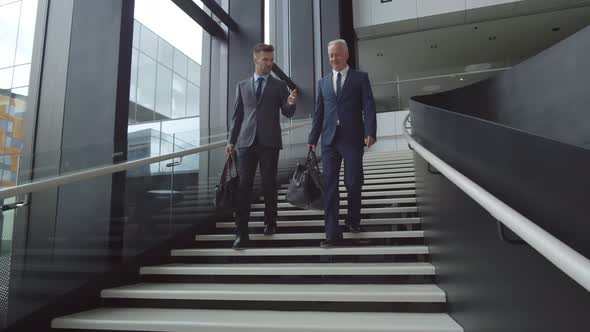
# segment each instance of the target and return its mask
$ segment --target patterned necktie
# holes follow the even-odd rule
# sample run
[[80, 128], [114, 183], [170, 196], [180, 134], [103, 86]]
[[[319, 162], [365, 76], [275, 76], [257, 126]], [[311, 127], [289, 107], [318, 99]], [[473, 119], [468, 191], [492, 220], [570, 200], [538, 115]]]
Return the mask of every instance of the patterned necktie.
[[264, 79], [263, 77], [259, 77], [257, 80], [258, 85], [256, 91], [256, 100], [258, 101], [260, 98], [262, 90], [263, 83]]
[[337, 76], [336, 87], [337, 85], [336, 91], [336, 95], [339, 96], [340, 96], [342, 88], [341, 87], [341, 79], [342, 77], [340, 71]]

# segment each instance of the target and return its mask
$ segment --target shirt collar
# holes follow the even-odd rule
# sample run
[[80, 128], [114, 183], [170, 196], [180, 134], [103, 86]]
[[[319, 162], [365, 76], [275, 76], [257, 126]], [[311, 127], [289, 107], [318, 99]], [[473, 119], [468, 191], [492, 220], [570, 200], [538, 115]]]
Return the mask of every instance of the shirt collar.
[[[349, 66], [347, 65], [341, 72], [340, 70], [341, 76], [346, 76], [349, 70]], [[333, 75], [336, 76], [338, 75], [338, 71], [337, 71], [333, 69]]]
[[270, 74], [260, 75], [256, 74], [258, 73], [254, 73], [254, 81], [256, 82], [260, 76], [261, 77], [264, 78], [266, 80], [268, 79], [269, 75]]

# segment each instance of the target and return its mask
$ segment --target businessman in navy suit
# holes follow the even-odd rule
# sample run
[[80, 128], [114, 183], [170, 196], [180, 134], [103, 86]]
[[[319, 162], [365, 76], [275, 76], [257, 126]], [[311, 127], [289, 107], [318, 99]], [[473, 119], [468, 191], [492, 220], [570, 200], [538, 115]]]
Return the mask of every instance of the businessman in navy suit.
[[367, 73], [350, 69], [347, 64], [349, 56], [347, 44], [341, 39], [329, 42], [328, 49], [330, 62], [333, 71], [319, 80], [315, 112], [312, 129], [309, 136], [308, 143], [310, 149], [314, 150], [321, 135], [324, 191], [325, 224], [326, 240], [321, 243], [322, 248], [341, 244], [342, 231], [339, 227], [339, 178], [341, 163], [344, 159], [344, 181], [348, 196], [348, 212], [345, 219], [346, 230], [355, 233], [361, 232], [360, 223], [361, 198], [363, 181], [363, 159], [364, 145], [371, 147], [376, 141], [376, 115], [375, 104], [369, 80]]

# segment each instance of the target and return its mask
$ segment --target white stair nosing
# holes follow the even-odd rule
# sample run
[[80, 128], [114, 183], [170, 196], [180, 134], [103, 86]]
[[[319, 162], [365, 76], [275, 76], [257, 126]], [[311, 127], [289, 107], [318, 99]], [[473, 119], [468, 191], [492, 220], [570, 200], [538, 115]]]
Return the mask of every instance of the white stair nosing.
[[[414, 203], [418, 200], [414, 197], [410, 197], [408, 198], [395, 198], [379, 199], [375, 199], [361, 200], [361, 205], [367, 205], [390, 204]], [[293, 208], [294, 206], [287, 202], [281, 202], [283, 203], [278, 203], [277, 208]], [[257, 203], [255, 204], [251, 204], [251, 208], [256, 209], [265, 208], [265, 203]], [[340, 205], [346, 206], [348, 202], [344, 201], [340, 201]]]
[[57, 329], [121, 330], [126, 331], [132, 330], [170, 332], [278, 332], [401, 332], [463, 332], [463, 328], [456, 323], [448, 314], [434, 313], [375, 313], [353, 312], [314, 312], [247, 310], [214, 310], [180, 309], [122, 308], [102, 308], [57, 318], [52, 321], [51, 327]]
[[294, 247], [252, 248], [246, 248], [242, 250], [236, 250], [229, 248], [210, 248], [188, 249], [177, 249], [171, 250], [171, 256], [178, 257], [246, 257], [259, 256], [263, 257], [274, 256], [312, 256], [331, 255], [335, 256], [358, 255], [428, 255], [429, 251], [427, 246], [405, 246], [369, 246], [337, 247], [328, 248], [314, 247]]
[[[343, 233], [343, 239], [365, 239], [404, 238], [420, 238], [424, 237], [424, 231], [383, 231], [381, 232], [377, 232]], [[273, 235], [255, 234], [249, 234], [250, 241], [269, 240], [273, 241], [278, 240], [318, 240], [325, 239], [325, 233], [278, 233]], [[195, 236], [195, 241], [232, 241], [235, 239], [235, 235], [231, 234], [200, 234]]]
[[[361, 214], [369, 214], [392, 213], [412, 213], [417, 212], [417, 206], [410, 206], [408, 207], [397, 207], [375, 208], [361, 208]], [[279, 217], [286, 216], [315, 216], [324, 215], [324, 211], [316, 210], [280, 210], [276, 212]], [[264, 211], [253, 211], [250, 213], [250, 217], [264, 217]], [[339, 209], [339, 214], [344, 215], [348, 214], [348, 209]]]
[[[366, 219], [361, 219], [360, 225], [364, 226], [385, 225], [399, 225], [420, 224], [420, 218], [370, 218]], [[276, 222], [278, 227], [324, 227], [324, 220], [306, 220], [286, 221], [280, 220]], [[222, 228], [235, 228], [235, 222], [218, 222], [215, 227]], [[250, 221], [248, 224], [249, 228], [260, 228], [264, 227], [264, 222], [260, 221]], [[345, 224], [345, 220], [340, 220], [339, 222], [340, 226]]]
[[[363, 192], [361, 197], [365, 197], [386, 196], [401, 196], [414, 195], [416, 194], [416, 190], [399, 190], [395, 191], [367, 191]], [[287, 198], [286, 197], [285, 195], [280, 195], [276, 197], [278, 197], [278, 201], [283, 201]], [[348, 195], [345, 191], [344, 193], [340, 193], [340, 198], [346, 198], [349, 196]], [[264, 196], [260, 196], [259, 198], [260, 200], [264, 200]]]
[[[363, 185], [362, 188], [363, 191], [377, 190], [396, 189], [415, 189], [415, 183], [406, 183], [408, 184], [402, 183], [404, 184], [396, 184], [374, 185]], [[288, 191], [285, 187], [284, 189], [279, 189], [278, 192], [280, 194], [284, 194]], [[345, 186], [339, 186], [340, 193], [341, 192], [346, 191], [346, 190]]]
[[438, 287], [431, 284], [382, 285], [312, 284], [226, 284], [204, 283], [141, 283], [137, 284], [106, 289], [101, 292], [101, 299], [140, 299], [163, 300], [206, 300], [229, 301], [260, 301], [283, 302], [287, 301], [300, 302], [368, 302], [391, 303], [446, 303], [445, 293]]
[[289, 276], [310, 276], [333, 275], [367, 275], [371, 276], [376, 275], [419, 275], [423, 276], [436, 274], [434, 266], [429, 263], [298, 263], [289, 263], [285, 264], [278, 263], [274, 264], [170, 264], [158, 266], [148, 266], [140, 268], [140, 274], [145, 275], [249, 275], [254, 276], [258, 275]]

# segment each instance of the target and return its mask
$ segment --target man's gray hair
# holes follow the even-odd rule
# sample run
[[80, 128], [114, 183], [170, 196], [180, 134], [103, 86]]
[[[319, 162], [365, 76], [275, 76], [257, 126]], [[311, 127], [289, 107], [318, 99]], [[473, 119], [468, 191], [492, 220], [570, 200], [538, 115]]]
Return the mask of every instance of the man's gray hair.
[[345, 48], [348, 53], [348, 47], [346, 41], [343, 39], [335, 39], [337, 40], [333, 40], [328, 43], [328, 50], [333, 46], [340, 44], [341, 45]]

